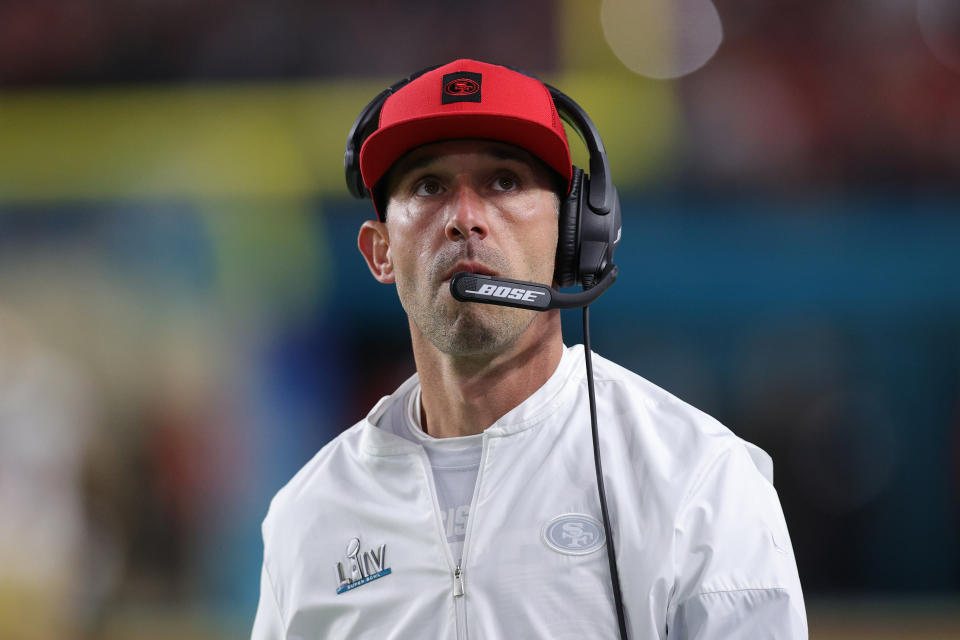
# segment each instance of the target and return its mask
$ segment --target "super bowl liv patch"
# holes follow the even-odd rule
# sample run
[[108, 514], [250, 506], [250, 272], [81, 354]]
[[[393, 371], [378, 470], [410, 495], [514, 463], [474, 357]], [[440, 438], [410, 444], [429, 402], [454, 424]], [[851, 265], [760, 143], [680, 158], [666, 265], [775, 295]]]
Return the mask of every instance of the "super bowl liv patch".
[[377, 551], [370, 550], [361, 552], [359, 538], [352, 538], [347, 545], [345, 562], [347, 570], [345, 575], [344, 562], [337, 562], [335, 566], [336, 576], [338, 585], [335, 593], [340, 594], [366, 584], [391, 573], [391, 569], [385, 566], [385, 544], [381, 544]]
[[548, 522], [542, 530], [542, 536], [545, 543], [552, 549], [560, 553], [571, 555], [583, 555], [591, 553], [601, 548], [605, 542], [605, 537], [602, 525], [598, 520], [585, 514], [568, 513], [557, 516]]

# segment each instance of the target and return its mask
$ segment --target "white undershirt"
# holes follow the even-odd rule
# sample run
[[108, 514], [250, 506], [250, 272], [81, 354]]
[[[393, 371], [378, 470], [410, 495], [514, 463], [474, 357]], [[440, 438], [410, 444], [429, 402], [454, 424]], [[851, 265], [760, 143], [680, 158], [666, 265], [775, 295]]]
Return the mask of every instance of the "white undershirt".
[[482, 434], [447, 438], [436, 438], [424, 432], [421, 425], [420, 385], [416, 386], [410, 390], [402, 403], [394, 403], [391, 409], [383, 415], [378, 426], [424, 447], [431, 465], [444, 531], [455, 562], [460, 563], [468, 518], [482, 454]]

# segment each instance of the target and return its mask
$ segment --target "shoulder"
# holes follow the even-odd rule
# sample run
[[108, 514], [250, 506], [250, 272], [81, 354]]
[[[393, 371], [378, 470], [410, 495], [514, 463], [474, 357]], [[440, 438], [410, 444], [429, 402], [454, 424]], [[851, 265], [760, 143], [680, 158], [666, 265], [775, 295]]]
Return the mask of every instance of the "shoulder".
[[764, 478], [772, 484], [772, 463], [768, 455], [759, 448], [736, 435], [732, 430], [714, 418], [632, 371], [594, 353], [593, 362], [598, 399], [616, 418], [622, 430], [623, 445], [633, 460], [646, 466], [656, 476], [671, 480], [671, 486], [684, 487], [681, 495], [688, 495], [707, 476], [720, 460], [732, 457], [743, 461], [757, 480]]
[[410, 389], [419, 382], [415, 374], [391, 394], [382, 398], [365, 417], [328, 442], [276, 493], [271, 502], [263, 526], [265, 540], [273, 529], [291, 530], [300, 526], [305, 515], [342, 503], [342, 496], [354, 493], [357, 479], [365, 474], [371, 457], [407, 452], [413, 445], [395, 434], [397, 414], [402, 411], [402, 403]]
[[323, 447], [274, 495], [263, 523], [263, 531], [265, 542], [269, 542], [276, 531], [289, 531], [297, 527], [297, 520], [306, 512], [301, 508], [307, 504], [321, 504], [331, 496], [339, 483], [338, 478], [342, 480], [345, 472], [355, 465], [360, 456], [361, 444], [363, 433], [368, 424], [366, 420], [362, 420], [341, 433]]
[[675, 440], [677, 444], [692, 445], [704, 438], [715, 440], [729, 438], [738, 439], [731, 430], [709, 415], [634, 372], [593, 352], [594, 377], [598, 395], [604, 394], [605, 400], [632, 417], [639, 427], [644, 428], [654, 435]]

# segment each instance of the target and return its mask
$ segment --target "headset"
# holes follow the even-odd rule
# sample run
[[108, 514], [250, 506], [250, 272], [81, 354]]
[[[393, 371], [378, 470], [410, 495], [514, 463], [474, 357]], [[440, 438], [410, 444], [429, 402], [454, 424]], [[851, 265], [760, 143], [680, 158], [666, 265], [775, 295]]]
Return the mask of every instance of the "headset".
[[[594, 296], [587, 296], [591, 303], [616, 277], [616, 267], [612, 265], [612, 256], [621, 236], [621, 214], [618, 194], [612, 183], [607, 155], [598, 131], [590, 118], [574, 100], [550, 85], [542, 83], [549, 91], [559, 115], [581, 138], [589, 152], [589, 175], [574, 165], [570, 191], [562, 200], [559, 213], [555, 279], [558, 287], [571, 287], [581, 285], [588, 291], [613, 272], [611, 280]], [[370, 198], [373, 194], [365, 186], [361, 175], [359, 157], [363, 142], [378, 128], [381, 109], [389, 97], [420, 76], [439, 67], [433, 66], [414, 73], [385, 89], [366, 105], [352, 126], [348, 135], [344, 157], [345, 178], [349, 192], [358, 199]], [[563, 305], [554, 308], [569, 308], [583, 306], [579, 304]], [[517, 73], [533, 77], [522, 71], [507, 66]], [[378, 206], [378, 215], [382, 215], [383, 207]]]
[[[627, 640], [626, 625], [601, 466], [589, 328], [589, 306], [617, 279], [618, 269], [612, 262], [613, 254], [621, 238], [621, 213], [618, 193], [612, 182], [606, 151], [597, 129], [585, 111], [572, 99], [554, 87], [540, 81], [548, 90], [560, 117], [577, 133], [589, 152], [589, 175], [574, 165], [569, 192], [561, 200], [558, 215], [558, 240], [554, 278], [557, 287], [583, 286], [581, 292], [562, 292], [542, 284], [463, 272], [451, 277], [450, 290], [453, 297], [461, 302], [475, 302], [543, 311], [554, 309], [583, 308], [584, 348], [596, 474], [616, 611], [621, 639]], [[400, 80], [381, 92], [364, 107], [349, 132], [344, 157], [345, 178], [349, 192], [358, 199], [377, 198], [377, 184], [373, 194], [363, 183], [359, 158], [363, 142], [378, 129], [381, 109], [388, 98], [421, 75], [436, 69], [438, 65], [423, 69]], [[384, 221], [385, 208], [378, 203], [378, 216]], [[535, 78], [526, 72], [504, 65], [517, 73]]]

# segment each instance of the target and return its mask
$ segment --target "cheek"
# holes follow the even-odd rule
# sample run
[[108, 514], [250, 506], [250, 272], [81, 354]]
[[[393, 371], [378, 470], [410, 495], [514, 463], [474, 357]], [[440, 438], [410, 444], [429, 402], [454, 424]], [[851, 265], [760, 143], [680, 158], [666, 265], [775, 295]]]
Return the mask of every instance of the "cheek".
[[398, 284], [404, 285], [409, 288], [414, 283], [422, 279], [428, 270], [431, 262], [432, 254], [427, 238], [427, 234], [421, 231], [411, 231], [403, 234], [401, 242], [393, 242], [391, 246], [391, 261]]
[[418, 250], [417, 245], [418, 241], [418, 233], [403, 214], [404, 212], [391, 210], [394, 219], [388, 218], [388, 226], [390, 238], [390, 258], [395, 270], [403, 270], [413, 262], [413, 258]]
[[556, 220], [551, 220], [550, 223], [540, 225], [531, 231], [530, 238], [536, 238], [536, 249], [529, 254], [533, 261], [532, 266], [536, 273], [547, 280], [551, 279], [554, 269], [558, 236]]

